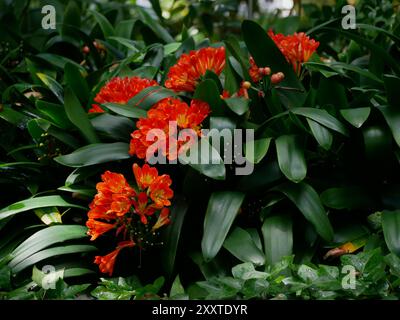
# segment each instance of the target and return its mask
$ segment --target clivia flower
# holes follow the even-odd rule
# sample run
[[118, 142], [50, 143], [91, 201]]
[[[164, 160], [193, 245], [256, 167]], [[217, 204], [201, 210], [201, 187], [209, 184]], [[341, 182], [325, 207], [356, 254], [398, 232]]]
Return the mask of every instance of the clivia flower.
[[213, 71], [215, 73], [219, 76], [223, 70], [225, 65], [225, 47], [213, 48], [212, 46], [194, 51], [190, 51], [189, 54], [182, 54], [177, 63], [170, 68], [165, 85], [166, 87], [175, 91], [181, 91], [194, 92], [197, 84], [205, 74], [207, 70]]
[[[88, 219], [86, 223], [88, 230], [87, 234], [90, 236], [92, 241], [106, 233], [115, 230], [115, 237], [122, 235], [123, 241], [118, 243], [117, 249], [104, 256], [96, 256], [95, 263], [99, 265], [100, 272], [112, 274], [116, 257], [123, 248], [137, 246], [141, 247], [151, 240], [149, 237], [153, 237], [154, 230], [158, 229], [169, 220], [169, 210], [166, 210], [166, 206], [170, 206], [173, 195], [173, 191], [170, 187], [173, 182], [167, 174], [159, 175], [157, 169], [146, 164], [141, 167], [134, 163], [133, 170], [137, 186], [136, 190], [130, 186], [125, 178], [122, 174], [107, 171], [101, 176], [102, 182], [97, 183], [96, 188], [98, 192], [89, 206]], [[141, 227], [138, 228], [139, 225], [151, 225], [145, 228]]]
[[[104, 85], [94, 99], [94, 101], [100, 104], [105, 103], [112, 103], [125, 104], [145, 88], [158, 85], [156, 81], [138, 77], [126, 77], [122, 78], [118, 77], [114, 77], [108, 82]], [[100, 113], [105, 111], [97, 104], [92, 104], [92, 107], [89, 111], [89, 113]]]
[[[167, 158], [171, 160], [176, 159], [179, 153], [185, 151], [189, 146], [187, 141], [178, 141], [176, 137], [180, 129], [192, 129], [195, 134], [200, 135], [201, 124], [210, 112], [209, 105], [205, 102], [193, 99], [189, 105], [177, 98], [166, 98], [157, 103], [154, 107], [147, 112], [147, 118], [141, 118], [136, 124], [137, 129], [131, 135], [130, 148], [129, 153], [136, 156], [141, 159], [145, 159], [148, 153], [153, 154], [157, 151], [161, 151]], [[147, 139], [148, 133], [155, 132], [150, 130], [157, 130], [164, 133], [162, 140], [154, 142]], [[154, 147], [156, 144], [159, 148]], [[170, 125], [175, 123], [175, 126]]]
[[260, 81], [264, 76], [267, 76], [271, 74], [271, 69], [268, 67], [260, 68], [257, 66], [253, 57], [250, 57], [249, 62], [250, 60], [250, 65], [249, 74], [253, 82], [256, 83]]
[[275, 43], [282, 53], [286, 58], [288, 62], [292, 64], [295, 72], [300, 75], [302, 63], [307, 62], [311, 57], [313, 53], [318, 49], [319, 43], [313, 39], [311, 39], [303, 32], [299, 33], [295, 33], [292, 35], [285, 36], [282, 34], [276, 34], [271, 30], [269, 30], [268, 34]]
[[99, 264], [99, 268], [102, 273], [107, 273], [111, 276], [113, 272], [116, 259], [120, 251], [124, 248], [131, 247], [135, 246], [135, 243], [131, 240], [127, 241], [124, 241], [120, 242], [115, 250], [108, 254], [104, 256], [96, 256], [94, 262], [95, 264]]

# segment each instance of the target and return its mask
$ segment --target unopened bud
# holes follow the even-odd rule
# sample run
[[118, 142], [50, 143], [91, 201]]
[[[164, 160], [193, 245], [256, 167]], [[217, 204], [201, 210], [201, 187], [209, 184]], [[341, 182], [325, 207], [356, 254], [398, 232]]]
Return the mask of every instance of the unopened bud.
[[271, 83], [274, 84], [274, 85], [279, 83], [283, 81], [285, 77], [284, 74], [285, 73], [280, 72], [273, 74], [271, 77]]
[[242, 88], [248, 90], [246, 89], [250, 89], [251, 85], [252, 84], [248, 81], [244, 81], [242, 84]]
[[262, 75], [267, 75], [267, 76], [271, 74], [271, 69], [268, 67], [263, 67], [265, 68], [260, 68]]
[[82, 49], [82, 52], [85, 54], [89, 54], [90, 50], [90, 48], [89, 47], [85, 45]]

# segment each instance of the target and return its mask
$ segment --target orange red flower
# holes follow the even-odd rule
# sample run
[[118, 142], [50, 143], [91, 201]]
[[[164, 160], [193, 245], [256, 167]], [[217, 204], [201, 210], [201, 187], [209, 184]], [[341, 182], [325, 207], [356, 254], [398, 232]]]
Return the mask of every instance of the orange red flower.
[[[136, 156], [141, 159], [145, 159], [148, 151], [152, 154], [158, 150], [148, 149], [155, 146], [154, 141], [148, 141], [147, 137], [150, 130], [158, 129], [164, 133], [164, 138], [160, 141], [156, 141], [161, 150], [161, 152], [171, 160], [177, 158], [179, 152], [184, 152], [183, 146], [188, 147], [187, 141], [178, 141], [175, 136], [180, 129], [192, 129], [198, 134], [200, 134], [201, 124], [210, 113], [210, 109], [207, 103], [193, 99], [191, 103], [190, 107], [184, 102], [176, 98], [166, 98], [157, 103], [154, 107], [147, 112], [147, 118], [142, 118], [136, 123], [137, 129], [131, 135], [130, 149], [129, 153]], [[176, 123], [176, 128], [170, 124]]]
[[120, 242], [115, 250], [108, 254], [104, 256], [96, 256], [94, 262], [95, 264], [99, 264], [99, 268], [102, 273], [107, 273], [111, 276], [113, 272], [116, 259], [118, 255], [123, 248], [131, 247], [135, 246], [135, 244], [131, 239], [130, 241], [126, 241]]
[[[114, 77], [108, 82], [104, 85], [94, 99], [94, 101], [100, 104], [105, 103], [112, 103], [125, 104], [131, 99], [144, 89], [148, 87], [159, 85], [156, 81], [138, 77], [126, 77], [122, 78], [118, 77]], [[105, 111], [97, 104], [92, 104], [92, 107], [89, 111], [89, 113], [100, 113]]]
[[[101, 272], [112, 274], [116, 258], [121, 250], [126, 247], [132, 247], [136, 245], [142, 247], [144, 238], [148, 236], [145, 232], [154, 235], [154, 225], [157, 229], [167, 224], [169, 211], [164, 207], [171, 205], [170, 199], [173, 197], [173, 191], [170, 187], [173, 182], [167, 174], [159, 175], [158, 170], [146, 164], [141, 167], [134, 163], [133, 171], [139, 191], [137, 193], [134, 188], [130, 186], [125, 178], [122, 174], [106, 171], [101, 177], [102, 181], [96, 184], [97, 193], [89, 206], [88, 219], [86, 223], [88, 230], [87, 234], [92, 238], [89, 240], [95, 240], [100, 236], [112, 230], [115, 230], [115, 237], [122, 237], [124, 241], [120, 242], [115, 250], [104, 256], [96, 256], [95, 263], [98, 264]], [[150, 228], [145, 228], [139, 227], [140, 224], [150, 224]], [[155, 219], [150, 217], [156, 215]]]
[[196, 86], [200, 79], [206, 72], [208, 70], [212, 71], [218, 75], [220, 75], [225, 65], [225, 47], [213, 48], [212, 46], [194, 51], [190, 51], [189, 54], [182, 54], [177, 63], [170, 68], [165, 85], [166, 87], [175, 91], [186, 91], [191, 92], [195, 91]]
[[165, 225], [169, 224], [171, 222], [170, 217], [170, 210], [167, 208], [163, 208], [160, 213], [159, 217], [157, 221], [152, 228], [152, 231], [154, 231], [160, 228]]
[[257, 66], [253, 57], [250, 57], [249, 62], [250, 60], [250, 65], [249, 74], [253, 82], [256, 83], [260, 81], [264, 76], [270, 75], [271, 71], [272, 70], [268, 67], [260, 68]]
[[269, 30], [268, 34], [275, 43], [282, 53], [286, 58], [288, 62], [292, 64], [295, 72], [300, 75], [301, 68], [301, 64], [308, 61], [312, 55], [317, 49], [320, 43], [310, 38], [304, 33], [295, 33], [292, 35], [285, 36], [282, 34], [276, 34], [271, 30]]

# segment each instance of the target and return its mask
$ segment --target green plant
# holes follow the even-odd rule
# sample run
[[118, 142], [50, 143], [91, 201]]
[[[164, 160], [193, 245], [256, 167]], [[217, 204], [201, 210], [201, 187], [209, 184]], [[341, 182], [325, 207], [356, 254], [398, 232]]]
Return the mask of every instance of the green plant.
[[[400, 130], [398, 109], [400, 74], [399, 8], [387, 1], [364, 0], [358, 3], [358, 30], [341, 30], [340, 23], [342, 0], [330, 7], [303, 5], [302, 17], [265, 19], [261, 22], [219, 19], [219, 10], [231, 6], [226, 0], [215, 12], [208, 2], [197, 4], [175, 0], [177, 10], [169, 12], [177, 19], [165, 19], [162, 13], [168, 9], [165, 3], [152, 0], [153, 10], [123, 1], [88, 3], [84, 1], [54, 1], [58, 22], [56, 30], [40, 29], [42, 1], [26, 1], [1, 4], [0, 19], [2, 50], [0, 54], [0, 185], [0, 285], [2, 298], [73, 298], [82, 293], [101, 299], [127, 299], [160, 298], [159, 294], [172, 287], [171, 298], [300, 298], [304, 299], [347, 298], [397, 298], [400, 217], [398, 195]], [[223, 164], [224, 149], [213, 148], [211, 152], [214, 162], [167, 165], [158, 165], [159, 170], [171, 176], [174, 197], [171, 201], [171, 224], [162, 231], [160, 245], [120, 257], [125, 261], [117, 271], [119, 278], [102, 279], [98, 288], [88, 287], [100, 277], [93, 265], [94, 251], [109, 250], [114, 237], [106, 236], [93, 247], [86, 236], [87, 211], [102, 173], [108, 170], [130, 177], [133, 163], [143, 163], [143, 158], [128, 153], [131, 133], [142, 128], [138, 120], [148, 117], [160, 100], [179, 99], [188, 105], [195, 100], [206, 102], [210, 109], [196, 126], [212, 129], [245, 129], [254, 131], [254, 148], [249, 140], [240, 154], [255, 170], [246, 176], [236, 175], [239, 164]], [[193, 91], [179, 92], [166, 88], [170, 70], [187, 53], [207, 47], [225, 48], [224, 70], [208, 70], [195, 81]], [[317, 53], [295, 70], [267, 32], [271, 28], [277, 33], [303, 31], [320, 42]], [[117, 76], [154, 79], [159, 85], [146, 88], [124, 103], [94, 101], [109, 80]], [[62, 274], [54, 291], [42, 289], [37, 281], [32, 291], [32, 269], [36, 274], [44, 265], [52, 265]], [[341, 267], [352, 264], [360, 273], [355, 291], [341, 288]], [[183, 25], [184, 20], [199, 21], [200, 34], [194, 37]], [[330, 267], [323, 257], [342, 255], [340, 263], [333, 259]], [[161, 275], [165, 277], [166, 283], [158, 279], [152, 285], [142, 286], [135, 277], [147, 284]], [[268, 67], [272, 74], [284, 73], [277, 84], [269, 74]], [[106, 112], [88, 113], [95, 103]], [[259, 71], [260, 79], [254, 80], [251, 67]], [[218, 137], [199, 139], [208, 145]], [[229, 29], [238, 36], [224, 36]]]

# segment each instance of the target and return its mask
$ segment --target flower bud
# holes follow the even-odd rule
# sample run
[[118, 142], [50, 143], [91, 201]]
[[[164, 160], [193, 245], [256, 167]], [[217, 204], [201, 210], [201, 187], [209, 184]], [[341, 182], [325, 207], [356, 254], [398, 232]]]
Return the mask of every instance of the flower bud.
[[250, 89], [251, 85], [252, 84], [248, 81], [244, 81], [241, 86], [243, 87], [241, 88], [248, 90], [246, 89]]
[[271, 77], [271, 83], [274, 85], [278, 84], [283, 81], [285, 77], [284, 74], [285, 73], [279, 72], [274, 74]]

